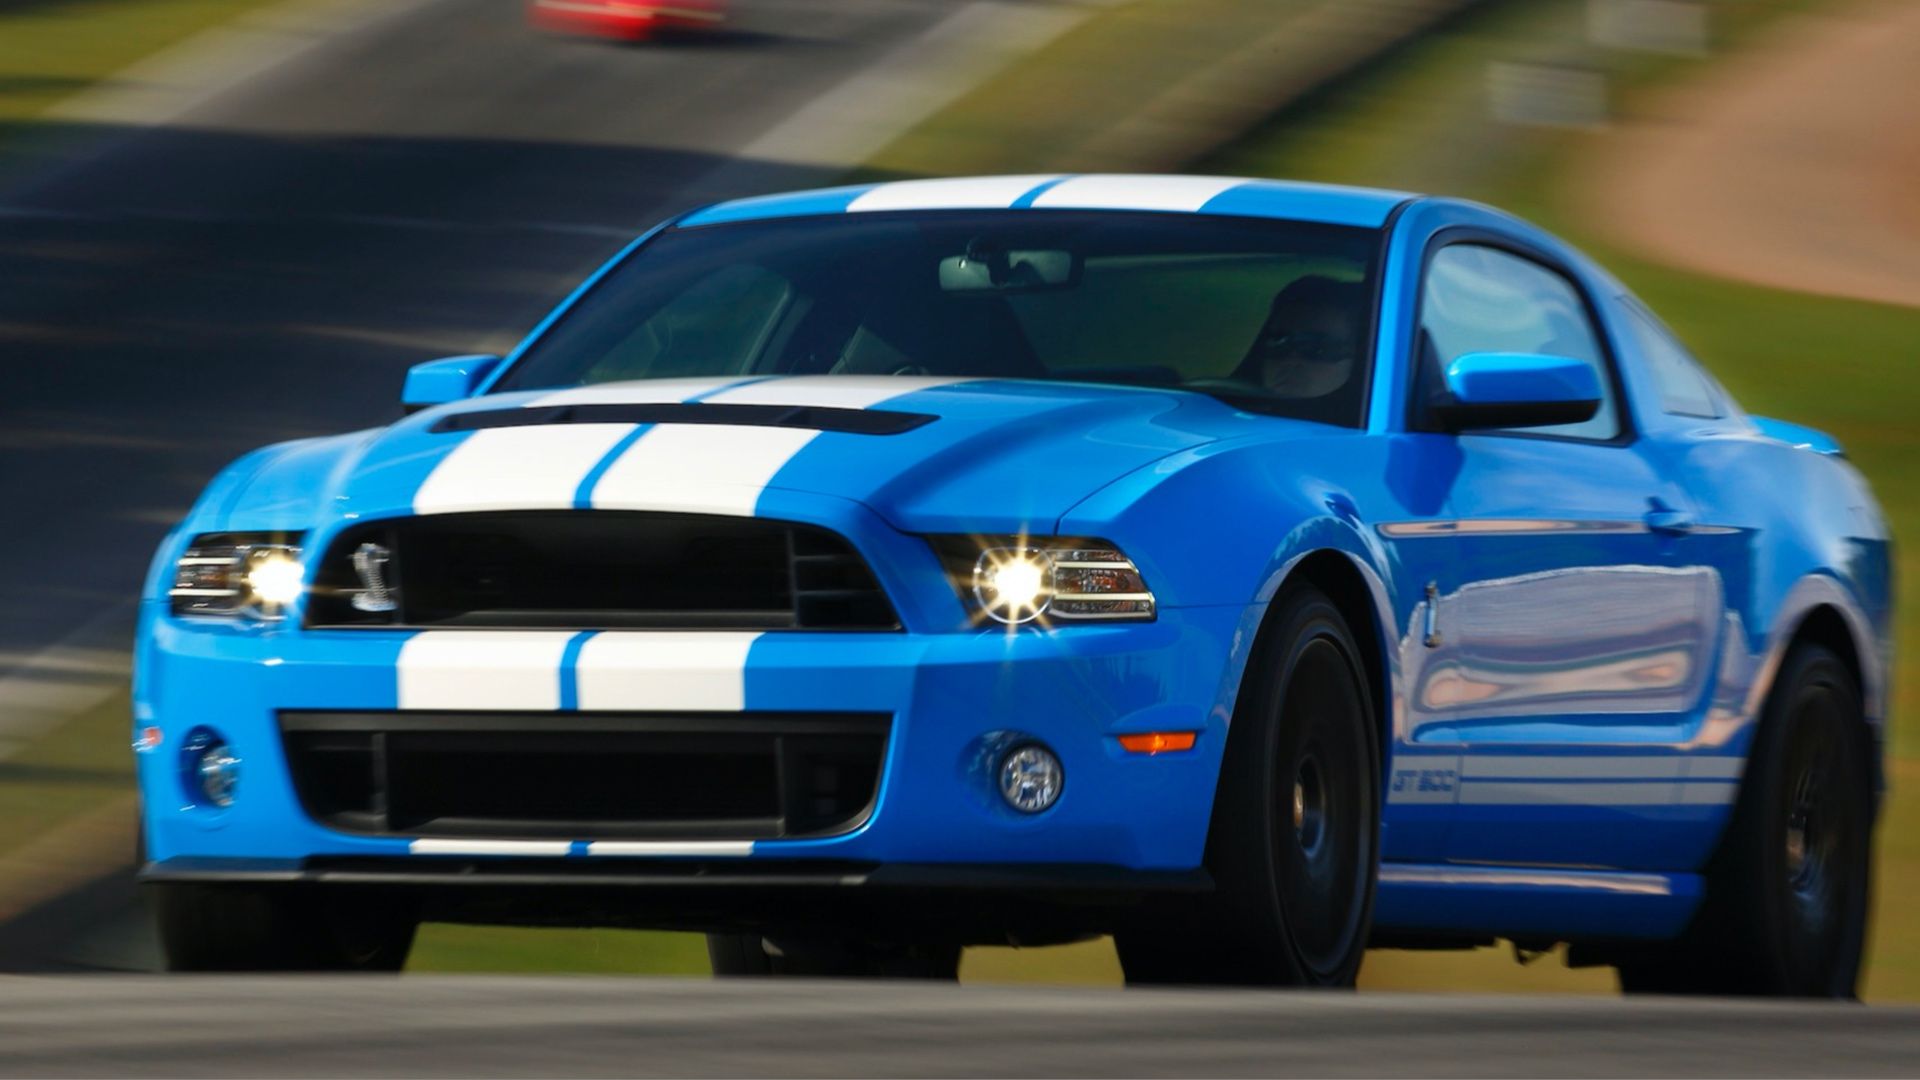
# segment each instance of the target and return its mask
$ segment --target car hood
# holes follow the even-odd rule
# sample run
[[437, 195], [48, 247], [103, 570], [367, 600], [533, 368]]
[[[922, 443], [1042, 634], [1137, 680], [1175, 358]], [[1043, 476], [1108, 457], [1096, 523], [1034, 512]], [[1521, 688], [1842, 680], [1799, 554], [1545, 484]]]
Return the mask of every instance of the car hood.
[[494, 394], [421, 412], [385, 429], [274, 446], [242, 462], [219, 489], [218, 525], [236, 529], [305, 529], [327, 519], [504, 509], [645, 509], [746, 514], [773, 492], [796, 492], [859, 501], [903, 531], [1050, 532], [1065, 511], [1119, 477], [1180, 451], [1230, 435], [1246, 415], [1209, 397], [1180, 391], [1038, 381], [830, 377], [796, 377], [758, 380], [650, 380], [566, 390]]

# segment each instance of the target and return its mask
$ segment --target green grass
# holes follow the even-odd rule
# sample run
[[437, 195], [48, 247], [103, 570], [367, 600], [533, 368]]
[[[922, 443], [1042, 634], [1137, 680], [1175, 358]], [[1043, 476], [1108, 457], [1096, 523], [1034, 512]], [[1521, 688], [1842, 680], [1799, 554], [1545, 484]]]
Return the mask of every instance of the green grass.
[[12, 4], [0, 4], [0, 168], [19, 169], [30, 163], [14, 160], [30, 152], [35, 120], [61, 101], [143, 59], [196, 34], [276, 0], [21, 0]]
[[95, 810], [114, 799], [128, 797], [133, 789], [133, 756], [130, 746], [129, 697], [124, 690], [44, 735], [15, 756], [0, 762], [0, 867], [9, 855], [47, 832]]

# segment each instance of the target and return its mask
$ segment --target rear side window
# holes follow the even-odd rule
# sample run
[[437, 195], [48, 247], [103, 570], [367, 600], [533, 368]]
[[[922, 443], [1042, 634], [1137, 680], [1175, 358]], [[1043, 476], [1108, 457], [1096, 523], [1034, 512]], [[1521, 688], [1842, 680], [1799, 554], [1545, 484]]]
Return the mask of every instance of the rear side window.
[[1641, 353], [1655, 379], [1661, 398], [1662, 410], [1668, 414], [1711, 419], [1723, 416], [1724, 411], [1711, 381], [1693, 358], [1671, 333], [1652, 316], [1637, 304], [1629, 303], [1624, 305], [1629, 315], [1629, 326]]
[[1463, 243], [1444, 247], [1430, 260], [1422, 297], [1420, 346], [1425, 377], [1437, 381], [1451, 361], [1467, 353], [1500, 352], [1543, 354], [1580, 360], [1593, 367], [1604, 394], [1595, 417], [1580, 423], [1521, 429], [1528, 433], [1607, 441], [1621, 432], [1615, 390], [1599, 339], [1577, 287], [1561, 274], [1527, 258], [1493, 247]]

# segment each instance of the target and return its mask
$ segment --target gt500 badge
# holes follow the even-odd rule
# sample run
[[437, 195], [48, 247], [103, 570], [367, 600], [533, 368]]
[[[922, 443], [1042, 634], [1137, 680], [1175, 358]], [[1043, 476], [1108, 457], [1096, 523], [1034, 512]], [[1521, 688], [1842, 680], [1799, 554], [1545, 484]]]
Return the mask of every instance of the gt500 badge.
[[1389, 801], [1396, 803], [1453, 803], [1457, 785], [1458, 771], [1456, 767], [1435, 767], [1431, 768], [1395, 768], [1389, 784]]

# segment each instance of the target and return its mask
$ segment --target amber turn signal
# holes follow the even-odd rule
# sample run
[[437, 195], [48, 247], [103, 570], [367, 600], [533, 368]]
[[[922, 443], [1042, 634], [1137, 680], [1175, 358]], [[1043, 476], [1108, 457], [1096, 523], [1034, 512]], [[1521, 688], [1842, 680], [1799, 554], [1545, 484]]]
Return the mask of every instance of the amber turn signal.
[[1133, 753], [1155, 754], [1191, 750], [1195, 744], [1197, 732], [1159, 732], [1118, 736], [1121, 746], [1127, 751]]

